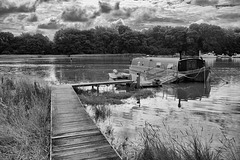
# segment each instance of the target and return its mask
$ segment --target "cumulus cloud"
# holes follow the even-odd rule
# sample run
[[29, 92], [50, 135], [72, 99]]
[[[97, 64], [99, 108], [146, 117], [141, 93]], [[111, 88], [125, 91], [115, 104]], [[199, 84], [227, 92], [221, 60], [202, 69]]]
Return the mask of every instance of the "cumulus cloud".
[[140, 22], [145, 21], [147, 21], [153, 18], [156, 18], [156, 9], [154, 8], [138, 8], [134, 13], [134, 14], [136, 21]]
[[49, 19], [51, 20], [47, 23], [43, 24], [39, 24], [38, 27], [40, 29], [59, 29], [61, 26], [58, 21], [54, 19]]
[[110, 13], [110, 12], [112, 9], [112, 7], [110, 6], [111, 5], [105, 2], [100, 2], [99, 0], [100, 11], [103, 13]]
[[214, 5], [218, 4], [219, 0], [192, 0], [191, 3], [191, 4], [203, 6]]
[[26, 18], [28, 15], [24, 14], [19, 14], [17, 18], [19, 19], [17, 20], [22, 20]]
[[34, 13], [33, 13], [29, 15], [27, 19], [28, 22], [34, 22], [38, 21], [38, 16]]
[[159, 14], [160, 12], [155, 8], [138, 8], [133, 14], [134, 18], [136, 21], [137, 22], [141, 22], [139, 23], [146, 22], [165, 22], [178, 23], [178, 24], [186, 22], [184, 20], [177, 17], [176, 18], [171, 15], [167, 14], [168, 15], [161, 14], [163, 15]]
[[111, 23], [110, 27], [112, 28], [116, 28], [122, 25], [125, 25], [125, 23], [121, 18]]
[[17, 0], [1, 0], [0, 3], [0, 14], [10, 13], [19, 12], [33, 12], [35, 11], [38, 4], [38, 0], [21, 0], [23, 1]]
[[216, 17], [218, 17], [218, 18], [231, 20], [236, 19], [240, 19], [240, 13], [224, 13], [222, 14]]
[[62, 14], [62, 18], [64, 21], [81, 22], [86, 22], [90, 19], [96, 18], [99, 14], [100, 14], [95, 7], [91, 6], [73, 6], [69, 8], [66, 8]]

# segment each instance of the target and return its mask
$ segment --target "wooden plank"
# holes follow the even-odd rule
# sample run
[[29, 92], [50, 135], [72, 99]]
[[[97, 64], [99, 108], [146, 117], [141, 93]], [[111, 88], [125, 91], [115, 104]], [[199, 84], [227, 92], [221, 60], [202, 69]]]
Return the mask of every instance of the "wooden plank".
[[85, 110], [85, 109], [81, 104], [78, 98], [71, 85], [62, 85], [53, 88], [52, 92], [51, 111], [51, 152], [50, 159], [58, 160], [65, 159], [63, 160], [78, 159], [121, 159], [117, 152], [115, 151], [97, 127]]
[[78, 84], [73, 84], [72, 87], [76, 87], [89, 86], [95, 86], [104, 85], [115, 84], [128, 83], [132, 83], [135, 81], [131, 80], [120, 80], [116, 81], [111, 81], [97, 82], [82, 83]]

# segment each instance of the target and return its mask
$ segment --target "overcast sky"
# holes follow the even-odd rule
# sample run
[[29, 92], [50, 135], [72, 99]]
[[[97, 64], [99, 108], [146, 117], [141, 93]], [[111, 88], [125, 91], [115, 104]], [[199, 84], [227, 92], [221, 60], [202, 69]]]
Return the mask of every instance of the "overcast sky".
[[188, 26], [192, 23], [206, 23], [218, 25], [225, 28], [234, 27], [240, 27], [240, 6], [216, 8], [215, 5], [222, 4], [240, 4], [240, 0], [147, 0], [100, 0], [102, 1], [96, 0], [0, 0], [0, 31], [9, 31], [17, 35], [27, 32], [36, 33], [41, 33], [50, 37], [51, 39], [56, 31], [61, 28], [74, 27], [81, 29], [88, 29], [97, 26], [111, 26], [117, 21], [129, 26], [134, 29], [142, 29], [157, 25], [184, 26]]

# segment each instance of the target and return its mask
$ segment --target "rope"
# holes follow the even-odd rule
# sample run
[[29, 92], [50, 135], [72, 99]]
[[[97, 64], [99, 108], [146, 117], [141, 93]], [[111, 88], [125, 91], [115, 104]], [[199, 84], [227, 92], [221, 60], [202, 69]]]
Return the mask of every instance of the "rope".
[[[205, 67], [204, 67], [200, 68], [200, 69], [197, 74], [196, 76], [192, 77], [191, 77], [184, 75], [183, 76], [190, 79], [195, 79], [200, 73], [204, 68], [205, 70]], [[185, 74], [187, 74], [186, 72]]]
[[225, 82], [226, 82], [226, 84], [230, 83], [226, 80], [222, 78], [216, 73], [213, 71], [211, 72], [214, 73], [217, 77], [218, 75], [218, 78]]

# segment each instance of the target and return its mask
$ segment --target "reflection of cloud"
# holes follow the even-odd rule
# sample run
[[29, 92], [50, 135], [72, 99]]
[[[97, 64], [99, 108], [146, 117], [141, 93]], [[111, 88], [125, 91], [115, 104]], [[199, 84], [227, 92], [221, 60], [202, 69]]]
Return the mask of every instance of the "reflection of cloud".
[[40, 24], [39, 23], [38, 28], [43, 29], [58, 29], [62, 26], [57, 22], [59, 21], [52, 19], [49, 20], [51, 21], [45, 24]]
[[38, 0], [31, 1], [29, 0], [21, 0], [23, 1], [17, 0], [1, 0], [0, 3], [0, 14], [8, 13], [21, 12], [32, 12], [36, 10], [36, 7], [38, 3]]

